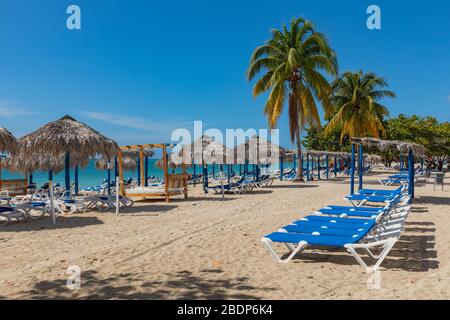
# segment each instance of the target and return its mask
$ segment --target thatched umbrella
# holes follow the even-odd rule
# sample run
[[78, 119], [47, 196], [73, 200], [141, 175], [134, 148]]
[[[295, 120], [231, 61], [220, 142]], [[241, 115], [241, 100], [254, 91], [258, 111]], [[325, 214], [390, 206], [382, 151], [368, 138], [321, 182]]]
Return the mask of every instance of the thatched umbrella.
[[[5, 129], [7, 128], [0, 127], [0, 153], [6, 153], [13, 154], [17, 152], [18, 147], [18, 143], [16, 139], [9, 130]], [[0, 157], [0, 182], [1, 180], [1, 176], [2, 162], [1, 164], [2, 159]]]
[[232, 151], [219, 142], [213, 140], [208, 136], [204, 135], [189, 144], [184, 144], [178, 154], [172, 154], [172, 160], [176, 163], [189, 163], [194, 165], [194, 176], [195, 174], [196, 164], [201, 164], [203, 168], [203, 180], [205, 193], [207, 190], [208, 182], [207, 175], [208, 177], [207, 166], [211, 164], [225, 164], [228, 157], [231, 157]]
[[[244, 143], [237, 145], [234, 149], [235, 159], [235, 163], [240, 165], [244, 163], [244, 172], [248, 172], [248, 164], [261, 165], [267, 165], [275, 162], [280, 159], [280, 165], [281, 173], [283, 170], [283, 164], [282, 160], [286, 152], [283, 148], [276, 144], [255, 135], [248, 140]], [[257, 166], [256, 172], [258, 175], [259, 170]]]
[[[224, 197], [223, 176], [223, 165], [226, 164], [228, 159], [232, 158], [233, 154], [232, 150], [227, 148], [222, 144], [205, 136], [193, 143], [194, 151], [191, 155], [192, 157], [191, 161], [195, 163], [195, 161], [199, 159], [198, 153], [201, 152], [201, 156], [203, 167], [204, 185], [204, 189], [207, 193], [208, 179], [207, 165], [213, 165], [213, 175], [214, 173], [214, 165], [220, 165], [220, 180], [222, 188], [222, 197]], [[199, 147], [201, 142], [201, 149]], [[228, 174], [228, 181], [230, 177]]]
[[9, 130], [5, 129], [7, 128], [0, 127], [0, 153], [4, 153], [4, 152], [12, 154], [16, 153], [16, 152], [18, 148], [18, 143], [16, 139]]
[[413, 155], [417, 157], [425, 157], [426, 155], [427, 149], [422, 145], [410, 142], [406, 142], [395, 140], [384, 140], [376, 138], [368, 137], [359, 138], [357, 137], [351, 137], [350, 139], [352, 143], [371, 147], [375, 147], [381, 151], [396, 150], [402, 154], [407, 154], [412, 150]]
[[[135, 170], [137, 166], [137, 162], [135, 159], [128, 157], [124, 157], [122, 161], [123, 168], [126, 170], [130, 170], [133, 171]], [[111, 162], [103, 158], [99, 158], [95, 163], [96, 169], [101, 170], [110, 170], [111, 168]]]
[[182, 145], [180, 151], [176, 154], [172, 153], [171, 157], [173, 162], [178, 163], [184, 163], [203, 164], [204, 151], [208, 145], [213, 141], [209, 136], [204, 135], [191, 143]]
[[278, 160], [279, 155], [285, 155], [285, 150], [278, 145], [257, 136], [253, 136], [253, 137], [244, 143], [238, 145], [234, 148], [235, 158], [237, 164], [249, 163], [254, 164], [266, 164], [275, 158]]
[[[70, 167], [71, 159], [76, 161], [76, 165], [82, 161], [100, 155], [106, 158], [111, 158], [118, 152], [118, 146], [116, 142], [104, 136], [95, 130], [71, 117], [67, 115], [53, 122], [50, 122], [37, 130], [25, 136], [20, 139], [20, 152], [21, 156], [31, 161], [36, 157], [36, 154], [41, 154], [47, 158], [57, 158], [64, 154], [65, 184], [66, 190], [70, 190]], [[75, 168], [75, 181], [77, 185], [77, 166]]]
[[[153, 157], [155, 154], [153, 148], [147, 147], [146, 148], [138, 149], [135, 148], [131, 149], [122, 149], [122, 153], [124, 157], [127, 157], [137, 159], [136, 161], [137, 165], [137, 175], [138, 181], [141, 177], [141, 173], [140, 156], [141, 150], [143, 153], [145, 164], [144, 166], [145, 176], [147, 176], [148, 170], [148, 159], [149, 157]], [[115, 167], [117, 168], [117, 163], [115, 163]], [[117, 176], [117, 171], [116, 174]]]
[[[52, 173], [56, 173], [64, 170], [64, 153], [54, 157], [47, 157], [42, 154], [34, 153], [33, 155], [27, 158], [21, 156], [17, 154], [16, 156], [6, 159], [4, 166], [12, 172], [18, 172], [30, 176], [29, 182], [32, 183], [32, 176], [33, 172], [40, 171], [40, 172], [51, 171]], [[89, 159], [73, 159], [73, 163], [81, 167], [86, 167], [89, 163]]]
[[[55, 173], [59, 172], [64, 170], [64, 162], [65, 158], [64, 153], [54, 157], [45, 157], [44, 155], [35, 153], [30, 158], [21, 157], [17, 155], [11, 158], [7, 158], [5, 162], [5, 166], [12, 172], [18, 172], [26, 174], [31, 174], [36, 171], [41, 171], [43, 172], [51, 170]], [[81, 159], [79, 160], [75, 160], [74, 162], [81, 167], [86, 167], [89, 163], [88, 159]]]
[[[171, 169], [176, 170], [174, 169], [180, 168], [184, 171], [191, 166], [190, 164], [180, 163], [182, 164], [176, 163], [173, 161], [168, 161], [168, 168]], [[160, 159], [155, 162], [155, 167], [162, 170], [164, 169], [164, 163], [163, 159]]]
[[[99, 158], [101, 159], [96, 160], [95, 165], [97, 170], [107, 170], [107, 191], [109, 195], [110, 193], [111, 179], [111, 169], [116, 165], [109, 160], [104, 158]], [[136, 169], [137, 165], [137, 161], [134, 159], [127, 156], [122, 159], [122, 165], [125, 170], [130, 170], [134, 171]]]
[[[124, 157], [135, 158], [139, 157], [140, 151], [141, 150], [134, 149], [130, 149], [128, 150], [126, 149], [121, 151]], [[153, 149], [148, 147], [142, 149], [145, 157], [153, 157], [154, 155], [155, 154]]]

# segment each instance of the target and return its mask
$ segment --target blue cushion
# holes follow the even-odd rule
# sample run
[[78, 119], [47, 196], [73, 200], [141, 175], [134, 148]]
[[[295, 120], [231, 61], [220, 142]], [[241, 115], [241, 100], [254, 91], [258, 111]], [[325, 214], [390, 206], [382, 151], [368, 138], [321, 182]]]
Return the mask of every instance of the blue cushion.
[[350, 224], [369, 225], [373, 225], [375, 222], [375, 220], [371, 219], [350, 218], [332, 217], [320, 216], [316, 215], [312, 215], [306, 217], [298, 221], [316, 221], [324, 223], [322, 222], [339, 223]]
[[0, 212], [10, 212], [14, 211], [14, 209], [10, 207], [0, 207]]
[[363, 207], [347, 206], [329, 205], [324, 208], [328, 208], [336, 210], [349, 210], [371, 212], [380, 212], [378, 211], [385, 209], [382, 207]]
[[44, 202], [33, 201], [32, 203], [31, 201], [31, 205], [34, 207], [46, 206], [46, 203]]
[[355, 194], [354, 195], [350, 195], [346, 197], [347, 199], [352, 200], [361, 200], [359, 201], [366, 200], [372, 202], [386, 202], [394, 200], [396, 196], [372, 196]]
[[[374, 224], [374, 220], [358, 219], [360, 220], [364, 220], [368, 223], [348, 223], [345, 221], [338, 221], [334, 218], [327, 220], [298, 220], [294, 222], [293, 223], [293, 224], [303, 226], [309, 226], [320, 227], [325, 226], [334, 228], [354, 230], [355, 229], [363, 227], [364, 228], [371, 228]], [[345, 220], [347, 219], [345, 218], [339, 218]]]
[[388, 190], [370, 189], [362, 189], [358, 191], [358, 194], [366, 195], [383, 196], [393, 196], [401, 193], [401, 191], [400, 189], [396, 190]]
[[295, 224], [297, 225], [289, 225], [282, 228], [283, 229], [290, 233], [295, 233], [310, 234], [317, 235], [315, 234], [335, 236], [350, 237], [355, 235], [360, 236], [358, 235], [362, 234], [366, 235], [370, 228], [362, 226], [358, 227], [359, 228], [347, 229], [337, 228], [333, 226], [324, 225], [320, 226], [312, 226], [307, 224], [301, 225]]
[[323, 214], [333, 215], [337, 215], [339, 216], [345, 214], [346, 216], [355, 217], [374, 218], [376, 218], [379, 213], [374, 212], [354, 211], [335, 210], [333, 209], [320, 209], [317, 211]]

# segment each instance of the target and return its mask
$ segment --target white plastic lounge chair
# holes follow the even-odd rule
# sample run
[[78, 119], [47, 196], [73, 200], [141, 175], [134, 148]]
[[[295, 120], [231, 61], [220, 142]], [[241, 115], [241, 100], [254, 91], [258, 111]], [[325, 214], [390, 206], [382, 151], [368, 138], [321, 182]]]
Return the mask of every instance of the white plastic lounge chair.
[[2, 205], [1, 207], [0, 205], [0, 226], [3, 226], [8, 224], [12, 222], [13, 220], [14, 219], [18, 221], [24, 221], [28, 220], [26, 214], [22, 211], [14, 207], [6, 205]]
[[[267, 235], [261, 239], [264, 246], [278, 263], [287, 263], [298, 253], [311, 245], [326, 248], [345, 248], [353, 255], [359, 264], [363, 267], [365, 271], [369, 273], [377, 270], [389, 252], [398, 240], [401, 233], [399, 230], [395, 230], [378, 234], [376, 238], [365, 238], [369, 230], [360, 231], [356, 230], [353, 235], [343, 236], [322, 235], [318, 232], [313, 234], [308, 234], [281, 232], [275, 232]], [[273, 247], [273, 243], [280, 243], [284, 244], [289, 248], [290, 253], [286, 259], [279, 256]], [[368, 253], [376, 262], [372, 265], [368, 265], [356, 250], [362, 249]], [[377, 255], [371, 251], [375, 248], [381, 248], [381, 253]]]

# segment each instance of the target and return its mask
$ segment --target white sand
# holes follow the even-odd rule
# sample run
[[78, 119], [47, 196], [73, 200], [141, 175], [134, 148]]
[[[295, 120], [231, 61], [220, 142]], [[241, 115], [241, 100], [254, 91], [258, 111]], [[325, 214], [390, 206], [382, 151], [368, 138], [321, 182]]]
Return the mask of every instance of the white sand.
[[[92, 212], [60, 218], [56, 227], [52, 227], [48, 217], [38, 221], [0, 227], [0, 296], [5, 298], [59, 298], [166, 299], [189, 298], [210, 299], [215, 298], [272, 299], [370, 299], [374, 298], [391, 299], [450, 299], [450, 185], [446, 184], [444, 191], [433, 191], [432, 185], [417, 185], [415, 202], [404, 233], [381, 267], [381, 289], [369, 289], [367, 283], [368, 277], [350, 254], [342, 250], [326, 251], [308, 250], [288, 264], [277, 264], [260, 244], [261, 237], [327, 204], [346, 204], [342, 197], [349, 192], [348, 180], [342, 181], [324, 181], [298, 185], [291, 182], [276, 182], [272, 187], [242, 195], [227, 195], [224, 201], [220, 195], [202, 195], [199, 187], [191, 193], [191, 198], [186, 201], [181, 199], [167, 204], [163, 202], [141, 203], [117, 217], [111, 212], [106, 213]], [[73, 291], [66, 289], [67, 269], [71, 264], [81, 267], [81, 289]], [[379, 188], [373, 177], [367, 177], [367, 187]]]

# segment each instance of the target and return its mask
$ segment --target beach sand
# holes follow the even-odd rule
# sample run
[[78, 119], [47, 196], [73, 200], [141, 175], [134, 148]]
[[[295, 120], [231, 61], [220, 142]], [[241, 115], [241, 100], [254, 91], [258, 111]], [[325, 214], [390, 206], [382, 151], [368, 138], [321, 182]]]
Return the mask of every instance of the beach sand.
[[[247, 194], [227, 195], [223, 201], [220, 195], [203, 195], [199, 187], [192, 191], [189, 200], [176, 200], [169, 203], [159, 202], [144, 202], [125, 210], [118, 218], [111, 212], [90, 212], [59, 218], [56, 227], [51, 226], [49, 217], [28, 223], [15, 224], [0, 228], [0, 297], [8, 298], [179, 299], [436, 299], [450, 299], [450, 185], [446, 183], [444, 191], [433, 191], [432, 184], [417, 183], [416, 196], [404, 233], [380, 268], [380, 288], [369, 285], [375, 278], [368, 276], [352, 256], [343, 250], [324, 251], [308, 250], [287, 264], [277, 264], [259, 242], [261, 237], [327, 204], [348, 204], [343, 198], [349, 191], [348, 179], [341, 179], [298, 184], [291, 182], [275, 182], [273, 186]], [[66, 289], [67, 268], [72, 265], [81, 267], [81, 288], [77, 290]], [[380, 188], [375, 175], [365, 176], [365, 187]]]

